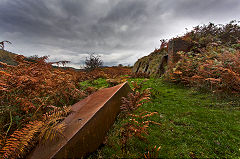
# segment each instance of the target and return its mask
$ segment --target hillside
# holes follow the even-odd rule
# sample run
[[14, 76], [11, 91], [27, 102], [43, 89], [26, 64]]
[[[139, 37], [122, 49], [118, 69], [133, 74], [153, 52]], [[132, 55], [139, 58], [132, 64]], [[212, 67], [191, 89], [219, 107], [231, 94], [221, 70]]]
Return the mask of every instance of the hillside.
[[17, 65], [17, 63], [14, 59], [14, 56], [16, 56], [16, 54], [5, 50], [0, 49], [0, 62], [3, 62], [9, 65]]
[[226, 53], [226, 51], [231, 52], [238, 51], [240, 48], [240, 29], [239, 22], [232, 21], [228, 24], [224, 25], [216, 25], [212, 23], [206, 24], [208, 25], [198, 26], [194, 27], [192, 30], [179, 37], [175, 37], [167, 41], [163, 39], [160, 48], [155, 50], [147, 56], [145, 56], [137, 60], [138, 61], [134, 64], [133, 71], [135, 73], [144, 73], [150, 75], [161, 76], [167, 71], [171, 71], [172, 68], [176, 68], [176, 64], [181, 60], [180, 56], [184, 56], [178, 53], [182, 52], [191, 54], [191, 58], [200, 55], [205, 55], [213, 53], [218, 55], [223, 54], [222, 52]]
[[[144, 73], [156, 77], [163, 76], [168, 81], [179, 83], [189, 86], [197, 87], [201, 89], [212, 90], [210, 91], [217, 92], [232, 93], [236, 94], [240, 93], [240, 27], [239, 22], [232, 21], [228, 24], [224, 25], [216, 25], [212, 23], [205, 25], [195, 27], [190, 31], [179, 37], [172, 38], [168, 42], [162, 43], [162, 46], [149, 55], [140, 59], [134, 64], [133, 71], [135, 73]], [[165, 56], [153, 56], [154, 54], [164, 52], [166, 53], [160, 54]], [[154, 63], [154, 69], [151, 68]]]

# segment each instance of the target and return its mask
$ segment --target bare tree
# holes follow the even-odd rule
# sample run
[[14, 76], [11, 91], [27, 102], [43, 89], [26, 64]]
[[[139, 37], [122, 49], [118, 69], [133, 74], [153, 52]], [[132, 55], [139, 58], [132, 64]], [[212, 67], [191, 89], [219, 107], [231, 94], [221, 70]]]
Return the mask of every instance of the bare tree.
[[4, 43], [6, 43], [13, 44], [9, 41], [5, 40], [6, 41], [2, 41], [0, 42], [0, 46], [4, 51]]
[[118, 67], [123, 67], [123, 65], [122, 64], [118, 64]]
[[95, 69], [103, 65], [103, 61], [102, 61], [100, 56], [98, 55], [94, 55], [96, 54], [92, 53], [88, 55], [90, 56], [88, 57], [86, 57], [85, 64], [85, 70], [90, 71]]

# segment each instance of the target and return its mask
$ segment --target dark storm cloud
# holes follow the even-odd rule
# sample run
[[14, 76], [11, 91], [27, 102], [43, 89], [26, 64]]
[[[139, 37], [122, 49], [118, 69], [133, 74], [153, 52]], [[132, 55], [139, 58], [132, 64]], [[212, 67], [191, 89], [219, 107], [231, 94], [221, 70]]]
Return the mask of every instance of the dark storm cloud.
[[40, 38], [44, 37], [48, 37], [55, 38], [53, 37], [62, 38], [75, 38], [76, 36], [73, 29], [77, 23], [78, 25], [80, 21], [86, 21], [88, 17], [84, 10], [84, 3], [82, 2], [75, 1], [71, 3], [66, 3], [66, 1], [51, 1], [33, 0], [35, 1], [29, 0], [18, 0], [14, 1], [7, 1], [3, 2], [0, 6], [1, 14], [0, 13], [1, 22], [1, 26], [5, 27], [6, 31], [14, 32], [14, 31], [23, 33], [27, 36], [36, 36]]
[[214, 20], [228, 19], [234, 17], [239, 19], [238, 13], [237, 12], [240, 8], [240, 1], [236, 0], [200, 0], [202, 1], [196, 0], [179, 0], [178, 3], [173, 3], [174, 0], [170, 0], [169, 3], [173, 2], [172, 3], [172, 7], [173, 15], [177, 15], [176, 16], [181, 18], [182, 17], [195, 19], [196, 18], [200, 20], [208, 19], [210, 18]]
[[28, 55], [38, 54], [43, 55], [50, 55], [51, 60], [72, 60], [72, 66], [77, 66], [82, 63], [87, 53], [94, 52], [99, 53], [102, 57], [106, 65], [115, 65], [120, 63], [127, 64], [132, 64], [141, 56], [146, 55], [156, 47], [159, 47], [159, 40], [162, 38], [170, 38], [182, 33], [186, 27], [192, 27], [196, 25], [209, 22], [226, 23], [233, 19], [239, 20], [240, 0], [170, 0], [166, 1], [160, 0], [16, 0], [12, 1], [6, 0], [0, 0], [0, 30], [1, 36], [0, 40], [9, 40], [13, 42], [13, 45], [8, 47], [11, 51]]

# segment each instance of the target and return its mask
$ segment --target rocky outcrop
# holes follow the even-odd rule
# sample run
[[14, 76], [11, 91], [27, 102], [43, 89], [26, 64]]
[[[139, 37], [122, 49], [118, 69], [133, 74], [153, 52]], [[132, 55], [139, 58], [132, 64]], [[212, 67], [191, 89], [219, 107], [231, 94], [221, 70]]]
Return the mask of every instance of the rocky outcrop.
[[160, 63], [158, 68], [157, 75], [162, 76], [160, 75], [164, 74], [167, 68], [166, 69], [168, 62], [168, 55], [164, 55], [161, 59]]
[[168, 53], [165, 51], [156, 51], [147, 56], [145, 56], [141, 58], [134, 64], [133, 68], [133, 72], [136, 73], [144, 73], [150, 75], [157, 74], [159, 69], [159, 66], [161, 62], [162, 57], [166, 55]]
[[134, 64], [133, 69], [133, 73], [144, 73], [150, 75], [160, 76], [165, 73], [166, 69], [169, 68], [173, 67], [175, 63], [177, 63], [180, 57], [179, 56], [177, 53], [178, 51], [182, 51], [187, 52], [191, 50], [192, 44], [180, 38], [175, 38], [171, 40], [170, 40], [168, 44], [168, 48], [166, 52], [165, 50], [167, 49], [160, 49], [156, 51], [153, 52], [147, 56], [145, 56], [141, 58]]

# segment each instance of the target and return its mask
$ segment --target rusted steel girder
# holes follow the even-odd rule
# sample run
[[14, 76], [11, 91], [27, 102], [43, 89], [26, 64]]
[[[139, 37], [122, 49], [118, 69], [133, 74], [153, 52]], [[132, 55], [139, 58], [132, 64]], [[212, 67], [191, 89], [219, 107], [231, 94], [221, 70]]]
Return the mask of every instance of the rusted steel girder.
[[64, 138], [61, 138], [52, 142], [50, 141], [44, 144], [39, 144], [32, 152], [27, 158], [36, 159], [61, 158], [80, 158], [85, 156], [90, 153], [95, 151], [99, 146], [103, 142], [108, 130], [110, 129], [120, 111], [121, 101], [122, 97], [126, 97], [131, 90], [127, 82], [123, 83], [114, 87], [102, 89], [89, 96], [83, 100], [73, 105], [72, 108], [73, 113], [71, 114], [63, 121], [66, 125], [63, 132]]

